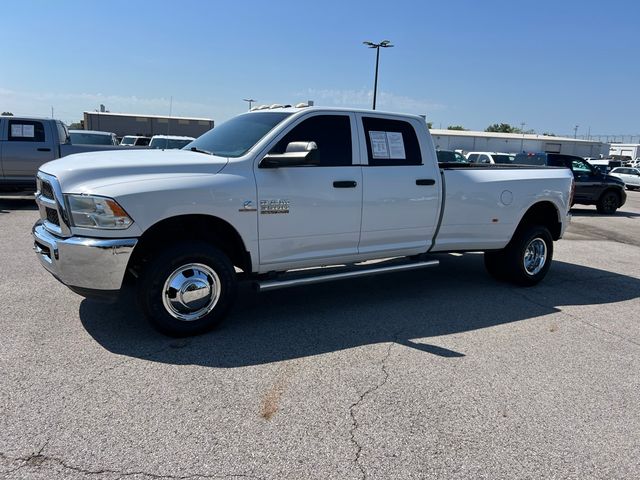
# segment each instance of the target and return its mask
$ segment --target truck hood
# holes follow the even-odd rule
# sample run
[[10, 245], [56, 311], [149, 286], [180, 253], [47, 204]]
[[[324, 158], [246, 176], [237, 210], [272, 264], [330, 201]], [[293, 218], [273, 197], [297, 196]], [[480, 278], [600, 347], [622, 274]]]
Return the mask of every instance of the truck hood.
[[59, 181], [64, 192], [69, 193], [82, 193], [115, 184], [151, 180], [155, 178], [214, 175], [220, 171], [228, 162], [227, 158], [184, 150], [149, 150], [145, 150], [89, 152], [71, 155], [46, 163], [39, 169], [43, 172], [55, 176]]

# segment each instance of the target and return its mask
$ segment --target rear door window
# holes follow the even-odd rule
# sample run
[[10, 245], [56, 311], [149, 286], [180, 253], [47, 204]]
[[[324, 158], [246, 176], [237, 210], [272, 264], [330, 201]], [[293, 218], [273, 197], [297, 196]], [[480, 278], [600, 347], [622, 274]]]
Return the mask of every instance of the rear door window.
[[22, 120], [9, 120], [8, 141], [29, 142], [45, 142], [45, 131], [43, 123], [38, 121]]
[[421, 151], [416, 132], [411, 124], [405, 121], [368, 117], [363, 117], [362, 121], [365, 135], [369, 166], [395, 166], [422, 165]]

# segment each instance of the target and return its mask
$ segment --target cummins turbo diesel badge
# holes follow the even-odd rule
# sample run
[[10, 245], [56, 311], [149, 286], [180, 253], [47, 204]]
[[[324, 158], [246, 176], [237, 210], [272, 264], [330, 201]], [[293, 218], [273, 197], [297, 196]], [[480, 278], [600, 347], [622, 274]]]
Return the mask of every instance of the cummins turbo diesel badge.
[[285, 214], [289, 213], [289, 209], [290, 201], [286, 200], [276, 199], [278, 200], [260, 200], [260, 214]]

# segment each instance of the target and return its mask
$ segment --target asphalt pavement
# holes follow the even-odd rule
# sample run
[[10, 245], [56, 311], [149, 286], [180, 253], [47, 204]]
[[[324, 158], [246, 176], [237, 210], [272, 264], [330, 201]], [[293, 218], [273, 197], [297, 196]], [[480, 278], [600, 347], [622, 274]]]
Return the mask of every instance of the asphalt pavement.
[[304, 479], [308, 478], [339, 479], [638, 479], [640, 470], [640, 192], [629, 192], [628, 202], [615, 216], [601, 216], [591, 207], [576, 207], [566, 238], [556, 243], [554, 264], [544, 283], [532, 288], [519, 288], [496, 282], [486, 274], [480, 254], [441, 255], [439, 268], [257, 294], [245, 286], [229, 319], [215, 332], [188, 339], [171, 339], [158, 334], [145, 323], [129, 294], [113, 306], [82, 299], [60, 284], [40, 266], [32, 249], [30, 230], [38, 215], [31, 199], [0, 199], [0, 478], [13, 479]]

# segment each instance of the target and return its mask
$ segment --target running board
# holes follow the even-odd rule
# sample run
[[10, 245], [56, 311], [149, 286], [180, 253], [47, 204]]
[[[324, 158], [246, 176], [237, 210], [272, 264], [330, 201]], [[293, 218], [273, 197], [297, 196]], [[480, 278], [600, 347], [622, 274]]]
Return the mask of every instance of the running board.
[[336, 273], [303, 276], [296, 278], [288, 279], [257, 281], [254, 285], [259, 292], [263, 292], [268, 291], [296, 286], [316, 284], [324, 282], [362, 277], [394, 272], [415, 270], [423, 268], [437, 266], [440, 262], [437, 260], [430, 260], [379, 267], [359, 267], [359, 269]]

